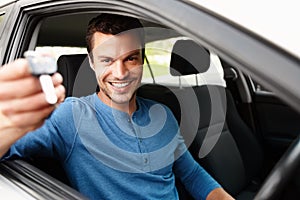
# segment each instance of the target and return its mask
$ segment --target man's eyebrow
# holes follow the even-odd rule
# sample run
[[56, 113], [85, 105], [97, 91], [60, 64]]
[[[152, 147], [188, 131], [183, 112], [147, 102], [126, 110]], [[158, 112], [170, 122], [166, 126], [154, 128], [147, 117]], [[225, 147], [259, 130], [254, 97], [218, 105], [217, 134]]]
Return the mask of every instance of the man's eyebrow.
[[113, 58], [109, 56], [101, 55], [97, 56], [98, 59], [112, 59], [113, 61]]
[[[132, 56], [137, 56], [141, 54], [140, 51], [136, 50], [130, 52], [128, 52], [130, 53], [125, 56], [126, 58]], [[96, 59], [109, 59], [113, 60], [116, 59], [110, 56], [100, 55], [96, 57], [98, 58]], [[123, 56], [119, 56], [118, 58], [122, 57]]]
[[125, 53], [122, 55], [117, 58], [127, 58], [133, 56], [139, 56], [141, 54], [139, 50], [132, 50], [134, 51], [130, 51], [130, 52], [125, 54]]
[[129, 53], [127, 57], [130, 56], [134, 56], [142, 54], [139, 52], [141, 51], [136, 50], [134, 51], [133, 51], [130, 53]]

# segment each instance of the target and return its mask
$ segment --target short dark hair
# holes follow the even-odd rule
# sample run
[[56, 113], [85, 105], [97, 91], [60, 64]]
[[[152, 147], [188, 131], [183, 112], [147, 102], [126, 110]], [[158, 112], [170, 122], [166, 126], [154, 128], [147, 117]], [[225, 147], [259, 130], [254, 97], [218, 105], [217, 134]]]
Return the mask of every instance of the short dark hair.
[[140, 38], [142, 49], [142, 58], [144, 58], [144, 51], [145, 43], [143, 26], [139, 20], [135, 18], [132, 17], [119, 15], [115, 14], [111, 14], [103, 13], [92, 19], [90, 21], [88, 25], [86, 36], [87, 48], [88, 53], [90, 53], [94, 47], [93, 46], [93, 37], [94, 33], [99, 32], [103, 33], [104, 34], [109, 34], [116, 35], [125, 31], [127, 31], [133, 29], [137, 29], [138, 34]]

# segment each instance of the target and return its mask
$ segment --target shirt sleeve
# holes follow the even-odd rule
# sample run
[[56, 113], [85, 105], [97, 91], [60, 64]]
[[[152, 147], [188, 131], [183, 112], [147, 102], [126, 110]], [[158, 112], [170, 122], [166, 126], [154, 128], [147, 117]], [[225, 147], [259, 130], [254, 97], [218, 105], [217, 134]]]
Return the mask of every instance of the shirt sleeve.
[[221, 187], [206, 171], [203, 167], [202, 167], [196, 162], [188, 151], [187, 151], [175, 161], [173, 169], [176, 177], [178, 177], [181, 181], [189, 193], [196, 199], [198, 199], [205, 200], [209, 193], [213, 190]]
[[63, 160], [67, 155], [72, 145], [72, 141], [74, 141], [74, 135], [69, 134], [74, 132], [74, 126], [72, 126], [72, 117], [67, 117], [70, 113], [72, 107], [70, 103], [62, 104], [60, 105], [45, 122], [43, 126], [36, 130], [28, 133], [13, 144], [6, 154], [0, 160], [5, 160], [17, 157], [18, 158], [30, 158], [35, 156], [42, 157], [50, 157]]

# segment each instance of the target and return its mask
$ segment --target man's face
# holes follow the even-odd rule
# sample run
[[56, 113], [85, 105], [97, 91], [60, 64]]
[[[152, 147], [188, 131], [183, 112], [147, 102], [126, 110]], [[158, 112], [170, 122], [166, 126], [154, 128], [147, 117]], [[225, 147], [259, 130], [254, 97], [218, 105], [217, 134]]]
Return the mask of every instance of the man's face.
[[128, 104], [135, 96], [135, 92], [140, 84], [142, 76], [142, 63], [143, 65], [141, 46], [140, 40], [134, 32], [128, 32], [117, 35], [110, 35], [97, 32], [94, 35], [93, 45], [94, 47], [92, 51], [93, 55], [93, 66], [95, 70], [100, 90], [98, 95], [103, 102], [110, 105], [112, 100], [116, 104]]

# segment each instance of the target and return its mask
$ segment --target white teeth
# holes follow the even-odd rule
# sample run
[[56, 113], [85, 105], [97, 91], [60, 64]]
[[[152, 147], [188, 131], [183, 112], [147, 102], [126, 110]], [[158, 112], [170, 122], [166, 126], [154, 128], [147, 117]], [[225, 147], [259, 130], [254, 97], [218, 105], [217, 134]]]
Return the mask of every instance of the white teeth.
[[130, 82], [126, 82], [124, 83], [112, 83], [113, 86], [116, 87], [120, 88], [125, 87], [130, 84], [128, 83]]

